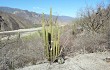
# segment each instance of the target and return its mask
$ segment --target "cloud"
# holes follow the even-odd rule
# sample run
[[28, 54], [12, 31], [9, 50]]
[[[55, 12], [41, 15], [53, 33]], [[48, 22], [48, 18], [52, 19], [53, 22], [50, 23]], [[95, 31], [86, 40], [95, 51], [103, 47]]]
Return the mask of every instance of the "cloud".
[[33, 9], [36, 9], [36, 7], [33, 7]]
[[45, 9], [38, 7], [33, 7], [34, 10], [40, 10], [44, 11]]

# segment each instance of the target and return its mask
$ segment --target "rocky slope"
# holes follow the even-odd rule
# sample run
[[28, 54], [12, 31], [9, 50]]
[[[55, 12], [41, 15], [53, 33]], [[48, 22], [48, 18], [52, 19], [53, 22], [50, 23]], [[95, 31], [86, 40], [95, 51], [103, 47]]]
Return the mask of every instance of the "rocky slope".
[[15, 30], [23, 28], [29, 28], [33, 27], [33, 26], [30, 21], [29, 21], [25, 19], [12, 14], [3, 12], [0, 11], [0, 30], [4, 31], [11, 30]]

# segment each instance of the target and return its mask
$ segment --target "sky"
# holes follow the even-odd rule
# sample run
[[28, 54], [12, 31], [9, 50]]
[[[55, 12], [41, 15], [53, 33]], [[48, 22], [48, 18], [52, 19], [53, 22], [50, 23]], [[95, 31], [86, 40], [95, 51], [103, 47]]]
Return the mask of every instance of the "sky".
[[77, 13], [81, 8], [85, 8], [88, 4], [88, 6], [96, 7], [98, 3], [99, 4], [100, 4], [104, 2], [106, 6], [110, 1], [110, 0], [0, 0], [0, 6], [10, 7], [14, 8], [18, 8], [20, 9], [32, 11], [37, 13], [41, 13], [44, 12], [45, 14], [49, 14], [50, 8], [52, 8], [53, 14], [53, 15], [64, 16], [77, 17]]

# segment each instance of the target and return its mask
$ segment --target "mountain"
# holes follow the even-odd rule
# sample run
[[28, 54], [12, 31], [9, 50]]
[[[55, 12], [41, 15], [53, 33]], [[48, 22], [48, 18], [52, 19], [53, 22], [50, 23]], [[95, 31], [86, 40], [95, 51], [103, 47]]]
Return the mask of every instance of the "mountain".
[[[4, 7], [0, 7], [0, 13], [1, 19], [3, 19], [5, 22], [7, 27], [9, 27], [9, 28], [5, 30], [15, 30], [21, 28], [26, 28], [37, 27], [41, 26], [42, 14], [37, 13], [26, 10], [17, 9], [17, 8]], [[57, 17], [58, 17], [57, 22], [60, 24], [66, 24], [71, 22], [74, 18], [66, 16], [58, 16], [53, 15], [53, 20], [54, 22]], [[45, 18], [46, 20], [47, 18], [46, 23], [49, 18], [49, 15], [47, 14], [45, 14]], [[1, 24], [1, 21], [0, 22]]]
[[39, 23], [41, 18], [40, 19], [40, 14], [38, 14], [34, 12], [30, 12], [27, 10], [23, 10], [15, 8], [5, 7], [0, 7], [0, 11], [13, 14], [15, 15], [23, 18], [30, 21], [31, 23], [36, 24], [41, 24]]
[[3, 12], [0, 11], [0, 30], [6, 30], [4, 31], [11, 30], [15, 30], [25, 28], [29, 28], [33, 27], [33, 25], [29, 23], [31, 23], [31, 22], [22, 18], [12, 14]]
[[[4, 7], [0, 7], [0, 11], [6, 12], [9, 13], [14, 14], [18, 16], [23, 17], [25, 19], [29, 20], [34, 24], [40, 24], [41, 20], [42, 14], [37, 13], [26, 10], [17, 9], [17, 8]], [[58, 16], [58, 22], [62, 23], [66, 22], [64, 23], [68, 23], [71, 22], [74, 18], [67, 16]], [[45, 14], [46, 18], [50, 16], [47, 14]], [[54, 20], [57, 16], [55, 15], [53, 15]]]

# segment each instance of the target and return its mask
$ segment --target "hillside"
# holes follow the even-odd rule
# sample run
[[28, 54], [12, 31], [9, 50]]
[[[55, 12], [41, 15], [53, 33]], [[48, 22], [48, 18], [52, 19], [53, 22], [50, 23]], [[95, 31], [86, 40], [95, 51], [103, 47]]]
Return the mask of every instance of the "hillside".
[[4, 31], [11, 30], [15, 30], [25, 28], [29, 28], [33, 27], [33, 26], [30, 21], [29, 21], [25, 19], [12, 14], [3, 12], [0, 11], [0, 30], [4, 30], [2, 31], [6, 30]]
[[[47, 26], [43, 25], [43, 27], [38, 27], [43, 29], [42, 31], [38, 30], [38, 31], [18, 33], [14, 34], [6, 34], [1, 35], [0, 42], [0, 70], [48, 70], [109, 70], [110, 68], [110, 21], [110, 5], [106, 8], [99, 7], [96, 11], [96, 9], [92, 9], [93, 12], [91, 12], [91, 9], [84, 13], [81, 10], [82, 15], [81, 16], [83, 17], [76, 19], [73, 23], [73, 24], [64, 25], [61, 28], [57, 26], [51, 26], [50, 22], [50, 26]], [[12, 11], [8, 12], [2, 11], [0, 15], [1, 15], [0, 19], [1, 27], [5, 27], [0, 29], [1, 30], [5, 28], [5, 30], [12, 30], [22, 28], [28, 28], [28, 26], [32, 26], [38, 23], [31, 23], [35, 20], [33, 19], [30, 18], [35, 16], [35, 19], [36, 17], [34, 13], [32, 16], [32, 13], [28, 11], [24, 10], [17, 10], [15, 11], [15, 8], [13, 13]], [[71, 19], [71, 17], [69, 18], [65, 16], [58, 16], [58, 19], [62, 18], [63, 19], [57, 22], [59, 22], [63, 21], [64, 23]], [[46, 23], [47, 23], [49, 19], [51, 21], [51, 17], [50, 19], [48, 15], [45, 14]], [[40, 22], [41, 20], [41, 14], [39, 14], [38, 19], [36, 19], [36, 21]], [[52, 17], [55, 19], [56, 15]], [[27, 21], [21, 23], [21, 21], [25, 21], [23, 20]], [[21, 32], [24, 29], [20, 29]], [[53, 21], [52, 21], [53, 24], [55, 22]], [[50, 12], [52, 11], [51, 9]], [[27, 29], [30, 30], [32, 29]], [[53, 60], [56, 59], [55, 61]]]
[[[16, 8], [4, 7], [0, 7], [0, 11], [9, 13], [14, 14], [18, 16], [28, 20], [34, 24], [40, 24], [41, 22], [41, 20], [42, 14], [36, 13], [31, 11], [18, 9]], [[70, 23], [74, 18], [67, 16], [58, 16], [58, 22], [62, 24], [63, 23]], [[57, 16], [58, 15], [53, 15], [53, 21]], [[46, 16], [44, 17], [49, 18], [49, 15], [47, 14], [44, 15]]]

